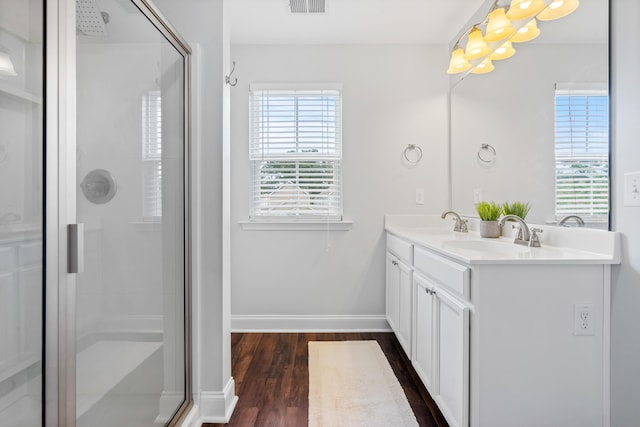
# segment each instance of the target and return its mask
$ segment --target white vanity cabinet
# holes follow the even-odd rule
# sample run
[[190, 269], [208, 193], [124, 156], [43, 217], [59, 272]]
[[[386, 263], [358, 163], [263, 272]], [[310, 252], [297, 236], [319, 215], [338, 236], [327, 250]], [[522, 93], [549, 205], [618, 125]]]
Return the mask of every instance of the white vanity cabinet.
[[451, 427], [468, 426], [469, 378], [469, 318], [470, 304], [468, 300], [469, 269], [419, 248], [415, 248], [413, 285], [414, 295], [413, 353], [411, 358], [415, 369]]
[[387, 321], [395, 333], [398, 340], [407, 354], [411, 354], [412, 322], [412, 270], [411, 266], [413, 259], [413, 245], [392, 235], [388, 235], [387, 242], [387, 263], [386, 268], [387, 272], [386, 289], [386, 315]]
[[534, 225], [544, 229], [544, 239], [539, 249], [513, 244], [513, 236], [490, 239], [481, 238], [475, 231], [477, 223], [466, 234], [441, 227], [441, 216], [385, 216], [389, 265], [397, 270], [390, 277], [388, 308], [393, 308], [389, 319], [400, 341], [402, 335], [400, 325], [400, 270], [392, 261], [404, 263], [412, 284], [412, 324], [411, 350], [404, 346], [416, 371], [451, 427], [610, 427], [610, 341], [611, 265], [620, 263], [620, 239], [617, 233], [594, 230]]

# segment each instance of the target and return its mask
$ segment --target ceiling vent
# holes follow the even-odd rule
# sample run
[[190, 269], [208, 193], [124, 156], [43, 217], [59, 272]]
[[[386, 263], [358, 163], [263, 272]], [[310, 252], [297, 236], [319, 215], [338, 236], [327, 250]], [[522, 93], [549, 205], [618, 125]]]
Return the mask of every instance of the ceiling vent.
[[291, 13], [296, 14], [312, 14], [325, 13], [325, 0], [290, 0], [289, 4]]

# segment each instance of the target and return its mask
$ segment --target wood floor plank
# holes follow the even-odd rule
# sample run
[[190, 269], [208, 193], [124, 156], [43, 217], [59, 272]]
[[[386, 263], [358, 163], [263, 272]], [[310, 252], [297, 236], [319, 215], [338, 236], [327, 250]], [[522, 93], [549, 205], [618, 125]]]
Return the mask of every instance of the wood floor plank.
[[[262, 426], [305, 427], [308, 423], [308, 341], [374, 340], [378, 342], [400, 383], [421, 427], [447, 427], [447, 423], [421, 382], [399, 343], [393, 334], [384, 332], [370, 333], [338, 333], [324, 332], [320, 333], [252, 333], [232, 334], [232, 369], [239, 401], [230, 422], [224, 425], [245, 427]], [[223, 424], [203, 424], [203, 427], [222, 427]]]
[[240, 391], [248, 369], [253, 359], [253, 355], [255, 352], [261, 338], [261, 334], [232, 334], [232, 362], [234, 381], [235, 379], [236, 392]]

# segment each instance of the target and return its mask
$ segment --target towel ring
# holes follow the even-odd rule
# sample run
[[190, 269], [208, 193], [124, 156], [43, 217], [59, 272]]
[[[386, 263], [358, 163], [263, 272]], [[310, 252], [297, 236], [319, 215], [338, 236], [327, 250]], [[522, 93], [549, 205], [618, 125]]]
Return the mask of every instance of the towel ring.
[[494, 163], [497, 155], [495, 148], [489, 144], [481, 144], [480, 148], [477, 154], [478, 160], [484, 164], [487, 165]]
[[[417, 144], [408, 144], [406, 148], [405, 148], [403, 152], [403, 156], [406, 160], [408, 162], [411, 164], [416, 164], [422, 159], [423, 153], [421, 147], [416, 145]], [[417, 151], [418, 155], [417, 154], [417, 159], [413, 160], [409, 159], [408, 153], [411, 151]]]

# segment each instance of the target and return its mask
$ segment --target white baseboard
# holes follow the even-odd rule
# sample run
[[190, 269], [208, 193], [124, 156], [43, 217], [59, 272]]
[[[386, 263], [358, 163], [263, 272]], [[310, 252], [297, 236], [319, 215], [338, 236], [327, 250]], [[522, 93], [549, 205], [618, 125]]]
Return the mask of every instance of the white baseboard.
[[354, 332], [387, 332], [391, 331], [384, 315], [236, 315], [232, 315], [231, 322], [232, 332]]
[[227, 423], [230, 419], [239, 397], [235, 396], [235, 383], [233, 378], [230, 378], [227, 384], [222, 392], [200, 392], [200, 419], [202, 423]]

